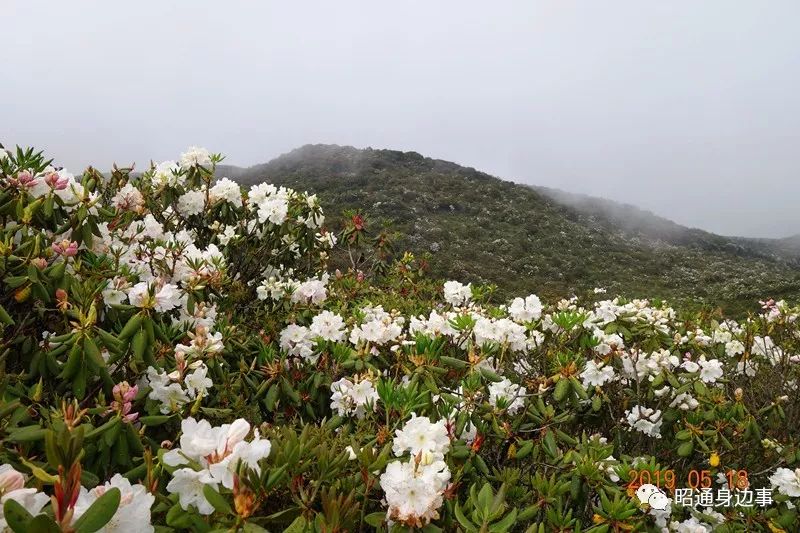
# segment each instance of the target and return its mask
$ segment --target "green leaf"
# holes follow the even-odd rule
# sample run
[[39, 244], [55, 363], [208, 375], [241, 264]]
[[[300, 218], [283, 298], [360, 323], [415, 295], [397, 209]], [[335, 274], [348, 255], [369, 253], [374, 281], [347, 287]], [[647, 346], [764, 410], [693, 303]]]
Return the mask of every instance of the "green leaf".
[[27, 525], [34, 517], [20, 504], [16, 500], [8, 499], [3, 506], [4, 517], [9, 527], [16, 533], [24, 533], [28, 530]]
[[479, 455], [475, 455], [473, 458], [473, 463], [480, 472], [486, 476], [490, 476], [490, 472], [483, 458]]
[[204, 485], [203, 489], [203, 493], [206, 499], [214, 508], [218, 512], [229, 515], [234, 513], [233, 512], [229, 504], [223, 496], [209, 485]]
[[476, 507], [480, 508], [483, 512], [483, 516], [489, 516], [491, 510], [494, 497], [491, 485], [486, 482], [478, 493]]
[[41, 481], [45, 483], [54, 483], [58, 480], [57, 476], [49, 474], [43, 469], [37, 466], [21, 456], [20, 459], [25, 466], [29, 468], [34, 476]]
[[92, 533], [99, 530], [108, 523], [117, 511], [120, 501], [121, 494], [119, 488], [111, 488], [96, 500], [74, 524], [75, 533]]
[[148, 416], [144, 416], [137, 419], [144, 425], [147, 426], [156, 426], [164, 424], [172, 418], [172, 415], [152, 415]]
[[566, 396], [570, 389], [570, 383], [568, 379], [560, 378], [555, 387], [553, 398], [558, 402], [562, 401]]
[[[268, 530], [256, 524], [249, 522], [243, 524], [242, 529], [242, 533], [269, 533]], [[225, 529], [226, 533], [230, 529]]]
[[279, 467], [272, 470], [268, 478], [265, 487], [266, 491], [272, 489], [282, 478], [288, 468], [289, 464], [284, 464]]
[[460, 506], [457, 502], [454, 508], [454, 513], [457, 520], [466, 531], [471, 531], [476, 529], [475, 525], [465, 516]]
[[493, 371], [485, 368], [479, 368], [480, 374], [485, 378], [493, 382], [499, 382], [503, 380], [503, 378]]
[[175, 503], [169, 510], [166, 515], [166, 522], [168, 526], [181, 529], [188, 529], [192, 524], [192, 513], [183, 509], [179, 503]]
[[58, 526], [52, 518], [45, 514], [40, 514], [34, 518], [27, 524], [26, 533], [61, 533], [62, 529]]
[[550, 457], [556, 459], [558, 456], [558, 450], [555, 438], [554, 431], [548, 431], [542, 440], [542, 445], [547, 453]]
[[490, 531], [499, 533], [508, 531], [514, 524], [516, 520], [518, 511], [514, 509], [501, 520], [490, 526]]
[[[145, 351], [147, 347], [147, 336], [144, 329], [139, 329], [133, 337], [132, 343], [133, 349], [133, 353], [136, 361], [142, 361], [144, 358]], [[122, 333], [119, 337], [122, 338]]]
[[694, 444], [692, 440], [681, 443], [677, 450], [678, 455], [682, 457], [686, 457], [690, 456], [693, 452], [694, 448]]
[[298, 516], [284, 531], [283, 533], [305, 533], [309, 531], [308, 524], [306, 520], [303, 516]]
[[266, 395], [265, 401], [265, 405], [268, 410], [272, 412], [275, 408], [275, 404], [278, 397], [279, 389], [279, 385], [275, 384], [270, 385]]
[[442, 356], [438, 359], [447, 366], [457, 369], [463, 369], [468, 366], [468, 362], [455, 358], [447, 356]]
[[94, 364], [98, 368], [104, 368], [106, 365], [104, 361], [96, 344], [91, 337], [84, 338], [83, 347], [84, 353], [88, 358], [88, 360]]
[[61, 374], [59, 376], [61, 379], [68, 380], [73, 378], [78, 371], [82, 363], [82, 351], [79, 343], [76, 342], [71, 349], [66, 364], [63, 366]]
[[72, 381], [73, 388], [73, 392], [76, 398], [81, 399], [84, 397], [86, 390], [88, 376], [88, 372], [86, 367], [82, 365], [79, 369], [77, 373], [74, 377]]
[[280, 380], [281, 390], [291, 400], [293, 404], [298, 405], [300, 404], [300, 397], [296, 390], [292, 387], [288, 380], [284, 378]]
[[120, 423], [121, 419], [116, 415], [115, 417], [98, 427], [93, 429], [87, 433], [86, 432], [85, 439], [88, 440], [92, 440], [110, 429]]
[[3, 280], [10, 288], [14, 289], [19, 287], [28, 281], [28, 276], [8, 276]]
[[2, 305], [0, 305], [0, 323], [10, 326], [15, 324], [15, 322]]
[[382, 525], [385, 521], [386, 517], [386, 512], [376, 512], [365, 516], [364, 521], [369, 525], [375, 528], [377, 528]]
[[13, 442], [31, 442], [41, 440], [44, 438], [48, 431], [49, 430], [36, 426], [27, 426], [19, 429], [13, 430], [5, 440]]
[[64, 276], [66, 265], [66, 261], [60, 261], [52, 265], [48, 272], [47, 271], [48, 277], [52, 280], [57, 281], [61, 280]]
[[118, 340], [125, 340], [130, 337], [135, 333], [140, 330], [140, 326], [142, 321], [142, 315], [136, 314], [130, 318], [125, 326], [118, 336]]

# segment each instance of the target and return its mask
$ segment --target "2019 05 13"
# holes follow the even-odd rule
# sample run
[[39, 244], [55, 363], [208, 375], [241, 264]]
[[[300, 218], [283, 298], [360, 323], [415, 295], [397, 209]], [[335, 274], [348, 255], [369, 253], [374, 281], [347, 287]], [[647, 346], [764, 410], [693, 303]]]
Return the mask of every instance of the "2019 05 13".
[[[628, 471], [628, 488], [633, 490], [644, 484], [652, 484], [659, 488], [674, 490], [678, 485], [679, 479], [674, 470], [637, 470], [633, 469]], [[687, 473], [684, 486], [693, 489], [710, 488], [714, 482], [711, 470], [700, 470], [692, 469]], [[746, 470], [730, 470], [724, 473], [729, 487], [743, 489], [749, 486], [748, 474]]]

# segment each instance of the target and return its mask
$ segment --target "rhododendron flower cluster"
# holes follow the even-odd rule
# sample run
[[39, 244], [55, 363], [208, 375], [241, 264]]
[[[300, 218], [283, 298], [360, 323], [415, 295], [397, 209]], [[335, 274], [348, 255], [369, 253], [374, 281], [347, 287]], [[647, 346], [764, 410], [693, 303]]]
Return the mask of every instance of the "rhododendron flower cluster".
[[625, 419], [632, 429], [640, 432], [652, 437], [661, 438], [662, 412], [654, 409], [637, 405], [625, 411]]
[[392, 448], [397, 457], [410, 451], [412, 457], [407, 460], [390, 462], [380, 478], [380, 484], [385, 493], [388, 509], [389, 520], [407, 525], [420, 527], [439, 517], [438, 511], [443, 501], [442, 495], [447, 486], [451, 474], [443, 458], [450, 446], [450, 441], [444, 421], [432, 423], [429, 418], [413, 416], [402, 428], [397, 430]]
[[472, 293], [471, 284], [464, 285], [457, 281], [450, 280], [444, 284], [444, 298], [450, 305], [458, 306], [468, 304], [472, 298]]
[[353, 415], [359, 418], [363, 418], [368, 410], [374, 411], [376, 407], [376, 403], [379, 397], [375, 388], [370, 380], [366, 378], [361, 379], [354, 382], [346, 378], [342, 378], [331, 385], [331, 409], [336, 411], [341, 416], [348, 416]]
[[173, 467], [188, 465], [173, 472], [172, 479], [166, 487], [169, 492], [178, 494], [183, 510], [194, 505], [201, 514], [211, 514], [214, 509], [203, 494], [205, 484], [216, 488], [220, 485], [233, 490], [237, 467], [240, 462], [257, 473], [260, 473], [259, 461], [270, 455], [271, 445], [269, 440], [261, 438], [257, 428], [251, 441], [245, 440], [251, 430], [250, 424], [242, 419], [238, 419], [231, 424], [213, 427], [205, 420], [196, 421], [193, 417], [182, 420], [180, 446], [164, 454], [164, 463]]
[[507, 377], [502, 380], [489, 385], [489, 402], [496, 407], [505, 409], [511, 416], [524, 407], [525, 396], [527, 392], [525, 387], [522, 387], [511, 382]]

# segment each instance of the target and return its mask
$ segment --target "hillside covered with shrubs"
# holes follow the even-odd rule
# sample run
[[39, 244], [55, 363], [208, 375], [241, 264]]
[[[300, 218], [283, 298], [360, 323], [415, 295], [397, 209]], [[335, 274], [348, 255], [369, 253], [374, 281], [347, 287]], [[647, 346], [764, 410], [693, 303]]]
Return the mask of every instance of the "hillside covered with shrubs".
[[[214, 178], [220, 156], [192, 147], [179, 157], [132, 176], [128, 168], [70, 174], [31, 149], [0, 152], [0, 441], [0, 529], [21, 532], [285, 531], [290, 532], [420, 531], [473, 532], [794, 532], [800, 523], [800, 403], [800, 307], [779, 295], [796, 289], [790, 268], [750, 251], [731, 252], [708, 245], [635, 246], [613, 231], [586, 226], [579, 217], [537, 193], [456, 166], [392, 152], [358, 161], [374, 171], [333, 168], [348, 177], [347, 188], [306, 162], [301, 173], [288, 162], [272, 162], [275, 185]], [[647, 289], [690, 299], [695, 296], [725, 302], [752, 297], [754, 312], [738, 320], [638, 296]], [[372, 216], [392, 217], [406, 234], [391, 247]], [[440, 247], [429, 259], [402, 250], [435, 243]], [[644, 489], [652, 483], [665, 491], [663, 508]], [[368, 213], [337, 214], [339, 209], [361, 202]], [[502, 294], [476, 282], [507, 280]], [[575, 287], [580, 296], [545, 297]], [[299, 179], [297, 190], [280, 184]], [[384, 196], [403, 191], [391, 204]], [[439, 278], [447, 268], [459, 276]], [[324, 206], [338, 215], [326, 220]], [[527, 219], [532, 204], [539, 218]]]
[[756, 310], [753, 303], [765, 296], [793, 298], [800, 296], [800, 249], [792, 239], [746, 239], [720, 236], [700, 230], [687, 228], [628, 205], [505, 181], [470, 168], [408, 152], [354, 148], [332, 145], [308, 145], [261, 165], [248, 168], [222, 167], [219, 172], [246, 185], [263, 181], [316, 192], [325, 204], [339, 209], [359, 209], [376, 221], [388, 222], [398, 238], [397, 250], [410, 250], [419, 255], [430, 253], [429, 261], [436, 277], [496, 285], [505, 298], [529, 291], [557, 299], [599, 287], [631, 297], [665, 298], [689, 305], [704, 304], [719, 306], [732, 313]]

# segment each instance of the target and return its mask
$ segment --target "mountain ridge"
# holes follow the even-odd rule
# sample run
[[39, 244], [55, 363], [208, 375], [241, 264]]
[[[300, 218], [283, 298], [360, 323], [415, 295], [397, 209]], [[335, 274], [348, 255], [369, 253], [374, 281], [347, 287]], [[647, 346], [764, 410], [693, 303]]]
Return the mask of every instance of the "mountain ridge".
[[727, 304], [800, 294], [800, 238], [766, 239], [721, 236], [695, 228], [689, 228], [639, 208], [609, 200], [539, 186], [514, 183], [452, 162], [429, 158], [416, 152], [317, 144], [300, 147], [264, 163], [246, 168], [221, 165], [217, 172], [246, 185], [264, 180], [318, 193], [329, 216], [336, 217], [335, 209], [360, 208], [373, 217], [388, 220], [405, 236], [399, 244], [417, 253], [433, 252], [432, 265], [436, 275], [497, 284], [503, 292], [537, 291], [562, 295], [599, 286], [630, 296], [651, 295], [682, 299], [717, 300]]

